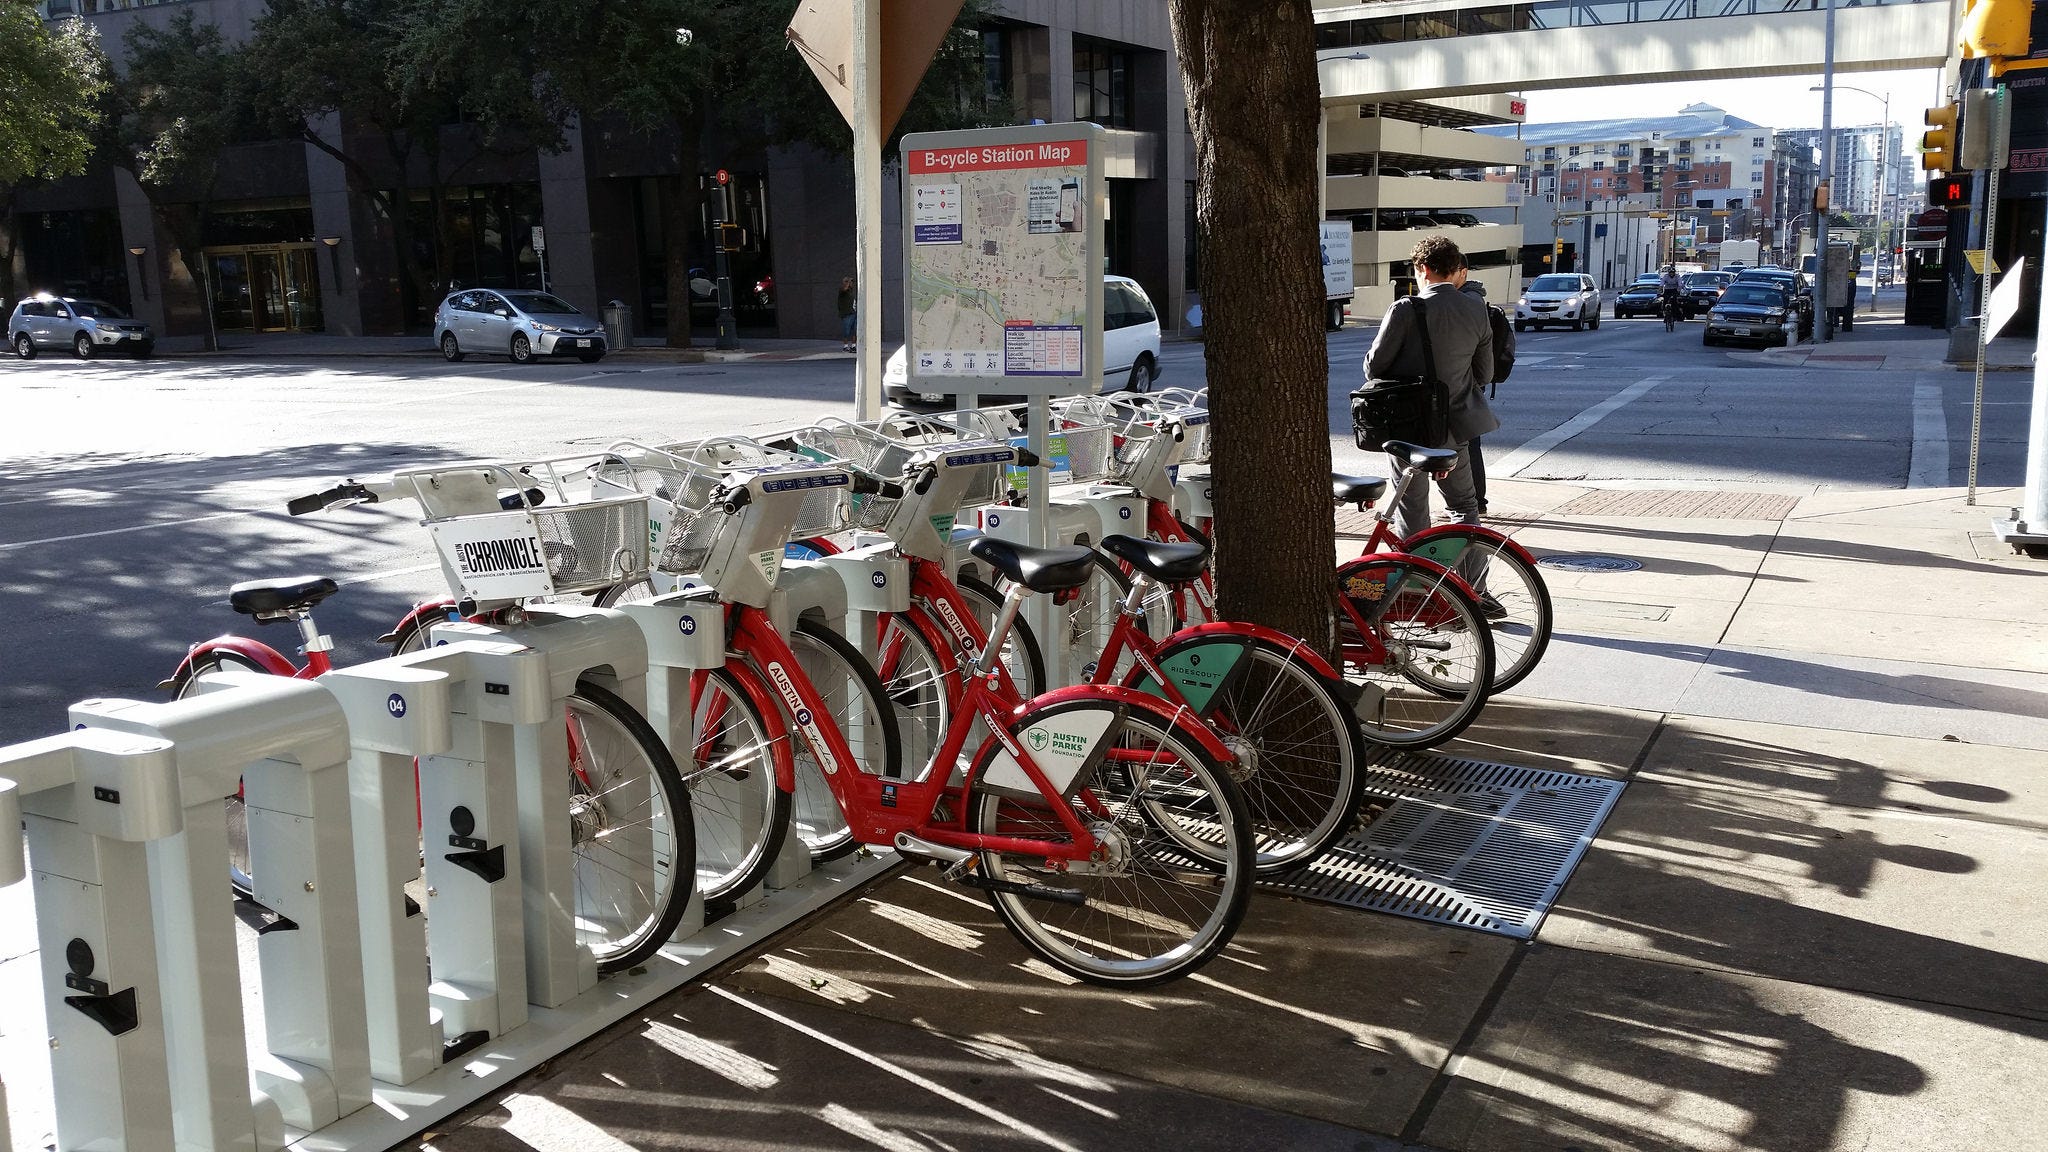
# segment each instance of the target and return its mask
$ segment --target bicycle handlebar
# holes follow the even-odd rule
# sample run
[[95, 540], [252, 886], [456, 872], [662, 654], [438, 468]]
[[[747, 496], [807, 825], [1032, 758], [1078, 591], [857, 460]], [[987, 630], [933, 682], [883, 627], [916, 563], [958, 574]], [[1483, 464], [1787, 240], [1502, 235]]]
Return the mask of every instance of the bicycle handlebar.
[[292, 499], [287, 504], [288, 513], [293, 516], [301, 516], [326, 509], [337, 504], [378, 503], [378, 496], [365, 486], [350, 480], [327, 490]]
[[855, 471], [852, 475], [852, 490], [858, 494], [877, 494], [889, 499], [901, 499], [905, 490], [901, 484], [883, 479], [863, 472]]
[[1027, 468], [1038, 467], [1041, 463], [1040, 456], [1028, 449], [1020, 447], [1016, 449], [1017, 455], [1017, 461], [1020, 466]]
[[537, 488], [528, 488], [500, 498], [499, 502], [500, 508], [509, 511], [515, 511], [530, 507], [540, 506], [545, 500], [545, 491]]

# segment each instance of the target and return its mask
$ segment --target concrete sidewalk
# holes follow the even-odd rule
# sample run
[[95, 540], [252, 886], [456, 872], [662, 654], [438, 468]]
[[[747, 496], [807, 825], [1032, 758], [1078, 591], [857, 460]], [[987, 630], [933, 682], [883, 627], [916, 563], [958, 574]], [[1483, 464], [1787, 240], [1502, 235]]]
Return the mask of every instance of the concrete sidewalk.
[[[1259, 897], [1229, 952], [1191, 980], [1129, 993], [1076, 985], [1023, 954], [984, 901], [918, 870], [881, 883], [737, 971], [673, 997], [437, 1132], [426, 1145], [444, 1151], [524, 1147], [541, 1111], [577, 1132], [601, 1130], [637, 1149], [746, 1147], [1411, 1148], [1483, 1151], [1695, 1149], [1794, 1151], [2048, 1148], [2032, 1090], [2048, 1066], [2048, 921], [2037, 900], [2048, 840], [2048, 563], [2016, 557], [1991, 538], [1988, 518], [2015, 494], [1989, 491], [1970, 509], [1955, 490], [1829, 492], [1709, 501], [1527, 481], [1494, 481], [1494, 507], [1536, 553], [1596, 553], [1640, 561], [1631, 573], [1549, 573], [1557, 632], [1542, 667], [1445, 753], [1627, 779], [1628, 787], [1535, 939], [1529, 942], [1275, 897]], [[1026, 1117], [1042, 1140], [990, 1120]]]

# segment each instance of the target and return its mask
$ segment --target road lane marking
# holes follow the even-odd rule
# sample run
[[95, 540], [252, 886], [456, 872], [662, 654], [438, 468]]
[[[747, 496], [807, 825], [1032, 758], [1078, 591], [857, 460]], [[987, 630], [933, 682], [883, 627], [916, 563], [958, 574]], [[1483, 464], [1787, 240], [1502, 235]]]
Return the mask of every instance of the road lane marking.
[[1906, 488], [1947, 487], [1949, 480], [1949, 439], [1941, 385], [1921, 382], [1915, 385], [1913, 399], [1913, 434]]
[[1493, 474], [1512, 477], [1558, 445], [1589, 429], [1610, 414], [1675, 376], [1675, 371], [1647, 376], [1598, 404], [1586, 409], [1565, 422], [1527, 441], [1508, 454], [1497, 465], [1489, 462], [1488, 469]]
[[1019, 1119], [948, 1088], [917, 1073], [774, 1011], [715, 984], [708, 987], [708, 991], [739, 1006], [764, 1017], [979, 1115], [1016, 1133], [1063, 1152], [1081, 1152], [1077, 1148]]
[[215, 520], [265, 514], [254, 510], [221, 513], [186, 519], [155, 522], [113, 529], [34, 540], [0, 543], [0, 551], [18, 548], [95, 538], [159, 528], [174, 527]]

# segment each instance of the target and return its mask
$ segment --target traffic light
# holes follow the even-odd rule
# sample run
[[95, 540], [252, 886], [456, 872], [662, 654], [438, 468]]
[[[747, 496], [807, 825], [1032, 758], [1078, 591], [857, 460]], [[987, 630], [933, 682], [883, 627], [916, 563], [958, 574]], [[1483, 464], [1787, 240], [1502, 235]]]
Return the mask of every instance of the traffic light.
[[1828, 210], [1830, 202], [1830, 181], [1825, 179], [1818, 182], [1814, 188], [1812, 200], [1812, 210], [1817, 213], [1824, 213]]
[[1940, 178], [1930, 178], [1927, 183], [1927, 200], [1930, 207], [1955, 208], [1966, 208], [1970, 203], [1972, 191], [1970, 175], [1965, 174]]
[[1997, 59], [2028, 57], [2030, 51], [2030, 37], [2033, 9], [2033, 0], [1966, 0], [1959, 46], [1964, 58], [1981, 57]]
[[1930, 130], [1923, 134], [1921, 142], [1922, 151], [1921, 164], [1923, 171], [1949, 173], [1958, 169], [1955, 153], [1958, 108], [1955, 102], [1938, 107], [1926, 109], [1923, 120]]
[[1554, 240], [1553, 245], [1553, 253], [1560, 256], [1564, 250], [1564, 246], [1565, 242], [1560, 238]]

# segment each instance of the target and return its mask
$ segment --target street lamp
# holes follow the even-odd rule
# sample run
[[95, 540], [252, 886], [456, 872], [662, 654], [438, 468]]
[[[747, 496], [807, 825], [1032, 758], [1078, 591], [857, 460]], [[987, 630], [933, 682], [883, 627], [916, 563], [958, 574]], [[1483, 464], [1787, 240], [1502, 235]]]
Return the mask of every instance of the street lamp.
[[338, 248], [342, 241], [342, 236], [325, 236], [320, 238], [320, 243], [326, 247], [330, 255], [330, 267], [335, 286], [335, 290], [338, 294], [342, 289], [338, 260]]
[[[1881, 245], [1882, 239], [1882, 225], [1885, 221], [1884, 198], [1886, 185], [1891, 182], [1891, 174], [1886, 164], [1890, 127], [1888, 93], [1880, 94], [1854, 86], [1838, 84], [1832, 86], [1853, 91], [1881, 100], [1882, 120], [1877, 154], [1879, 161], [1877, 168], [1877, 219], [1880, 226], [1874, 230]], [[1872, 265], [1871, 308], [1874, 314], [1877, 307], [1878, 267], [1879, 253], [1874, 252]], [[1897, 243], [1903, 233], [1903, 215], [1893, 235]], [[1893, 201], [1895, 209], [1903, 202], [1898, 190], [1893, 190]], [[1822, 91], [1817, 85], [1809, 91]]]
[[142, 298], [148, 301], [149, 295], [148, 279], [142, 258], [148, 250], [146, 246], [130, 246], [127, 251], [135, 258], [137, 280], [141, 288]]

